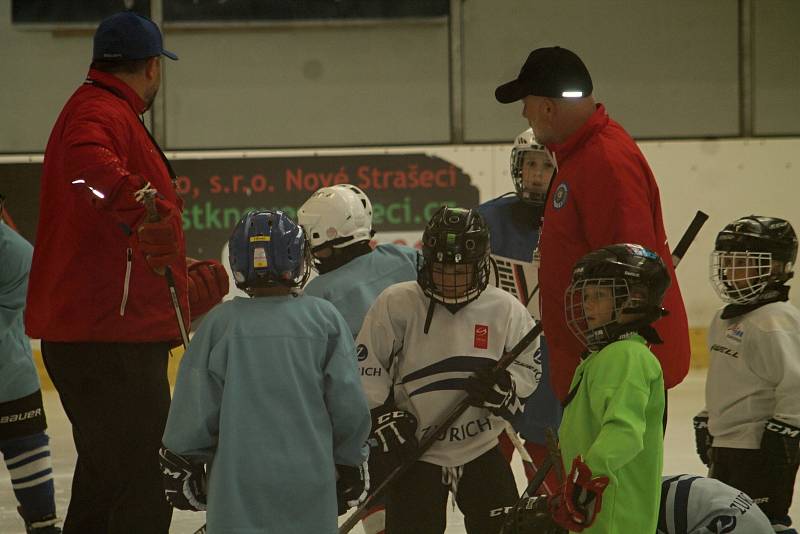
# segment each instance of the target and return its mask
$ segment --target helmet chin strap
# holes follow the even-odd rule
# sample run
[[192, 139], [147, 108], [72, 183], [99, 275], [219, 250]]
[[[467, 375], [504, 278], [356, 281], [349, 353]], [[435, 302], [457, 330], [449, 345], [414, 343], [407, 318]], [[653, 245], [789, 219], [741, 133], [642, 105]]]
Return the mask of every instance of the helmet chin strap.
[[624, 308], [619, 312], [626, 315], [631, 314], [642, 314], [642, 317], [630, 322], [621, 323], [616, 320], [591, 331], [594, 332], [601, 331], [605, 339], [592, 344], [591, 350], [598, 350], [613, 342], [633, 333], [639, 333], [649, 344], [662, 344], [663, 341], [651, 323], [664, 316], [668, 315], [668, 311], [660, 307], [656, 308], [650, 307], [641, 306], [637, 307]]
[[751, 302], [744, 304], [728, 304], [724, 309], [721, 315], [721, 319], [728, 319], [743, 315], [760, 307], [773, 302], [783, 301], [787, 301], [789, 297], [788, 295], [790, 287], [782, 284], [780, 285], [772, 285], [767, 287]]

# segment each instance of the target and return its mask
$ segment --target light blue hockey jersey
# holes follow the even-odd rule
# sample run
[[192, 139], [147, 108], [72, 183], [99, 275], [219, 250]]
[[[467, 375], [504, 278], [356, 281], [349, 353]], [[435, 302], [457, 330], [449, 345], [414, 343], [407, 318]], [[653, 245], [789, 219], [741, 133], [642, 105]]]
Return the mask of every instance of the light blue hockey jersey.
[[[533, 210], [520, 206], [521, 202], [513, 192], [480, 204], [478, 210], [485, 218], [489, 228], [492, 255], [528, 263], [533, 261], [535, 249], [538, 245], [540, 224], [539, 217]], [[562, 415], [562, 409], [550, 384], [549, 363], [546, 339], [543, 335], [540, 339], [541, 352], [537, 354], [543, 375], [539, 387], [526, 401], [525, 409], [513, 422], [513, 426], [526, 440], [541, 444], [545, 443], [546, 428], [558, 429]], [[512, 287], [525, 286], [519, 291], [508, 291], [519, 299], [528, 307], [527, 297], [534, 289], [537, 281], [516, 282]], [[508, 290], [501, 279], [501, 288]]]
[[0, 221], [0, 402], [5, 402], [21, 398], [31, 394], [40, 389], [39, 377], [32, 359], [30, 341], [24, 332], [23, 315], [33, 248], [27, 241], [14, 230], [4, 223]]
[[347, 321], [354, 338], [358, 335], [365, 316], [377, 297], [385, 288], [396, 283], [415, 280], [417, 276], [416, 263], [417, 251], [409, 247], [391, 244], [383, 244], [377, 246], [372, 252], [355, 258], [346, 264], [334, 270], [318, 276], [310, 281], [303, 290], [306, 294], [322, 298], [332, 303]]
[[164, 445], [178, 454], [210, 463], [207, 518], [208, 534], [306, 534], [310, 533], [329, 534], [337, 533], [337, 508], [335, 482], [335, 464], [360, 465], [367, 457], [366, 439], [370, 429], [370, 416], [358, 371], [353, 339], [343, 318], [328, 301], [303, 295], [251, 298], [236, 297], [215, 307], [203, 320], [181, 362], [163, 441]]

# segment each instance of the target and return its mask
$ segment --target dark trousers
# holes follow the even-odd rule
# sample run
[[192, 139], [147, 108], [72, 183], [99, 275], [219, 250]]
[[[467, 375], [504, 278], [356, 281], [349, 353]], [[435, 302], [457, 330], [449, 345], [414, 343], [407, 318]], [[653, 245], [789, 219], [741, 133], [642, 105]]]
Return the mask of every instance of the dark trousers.
[[78, 457], [73, 480], [71, 497], [63, 529], [64, 534], [168, 534], [172, 510], [165, 499], [157, 454], [162, 438], [170, 403], [170, 395], [167, 377], [168, 345], [159, 343], [126, 344], [122, 343], [62, 343], [42, 341], [43, 360], [71, 424]]
[[767, 517], [773, 522], [787, 516], [792, 500], [795, 479], [798, 469], [798, 464], [794, 462], [788, 464], [777, 458], [770, 458], [759, 449], [742, 449], [711, 447], [711, 466], [709, 476], [719, 480], [745, 493], [755, 501]]
[[[463, 466], [463, 472], [458, 482], [455, 500], [464, 517], [466, 531], [470, 534], [498, 534], [505, 517], [506, 508], [514, 506], [518, 498], [518, 494], [512, 470], [496, 446], [491, 450]], [[445, 531], [447, 501], [449, 486], [443, 483], [442, 467], [424, 462], [416, 462], [396, 483], [389, 488], [386, 500], [386, 534], [440, 534]]]

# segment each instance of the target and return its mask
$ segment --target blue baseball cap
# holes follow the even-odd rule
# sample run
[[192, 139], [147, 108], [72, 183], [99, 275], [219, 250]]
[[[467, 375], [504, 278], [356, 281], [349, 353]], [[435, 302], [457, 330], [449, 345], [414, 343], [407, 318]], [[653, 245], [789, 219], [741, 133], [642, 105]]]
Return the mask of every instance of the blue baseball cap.
[[172, 52], [163, 49], [163, 42], [161, 33], [157, 25], [151, 20], [130, 11], [123, 11], [110, 16], [101, 21], [94, 36], [93, 60], [132, 60], [143, 59], [163, 55], [173, 60], [177, 60], [178, 56]]

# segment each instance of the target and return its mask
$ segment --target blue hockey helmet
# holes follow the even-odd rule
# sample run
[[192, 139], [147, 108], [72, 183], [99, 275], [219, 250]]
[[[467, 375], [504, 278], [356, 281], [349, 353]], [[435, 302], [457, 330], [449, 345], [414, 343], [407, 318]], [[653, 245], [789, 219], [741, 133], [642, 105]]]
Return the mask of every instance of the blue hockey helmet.
[[307, 280], [309, 273], [310, 255], [303, 229], [294, 222], [284, 212], [267, 210], [254, 210], [245, 214], [234, 229], [229, 241], [229, 261], [236, 285], [240, 289], [276, 286], [302, 287]]

